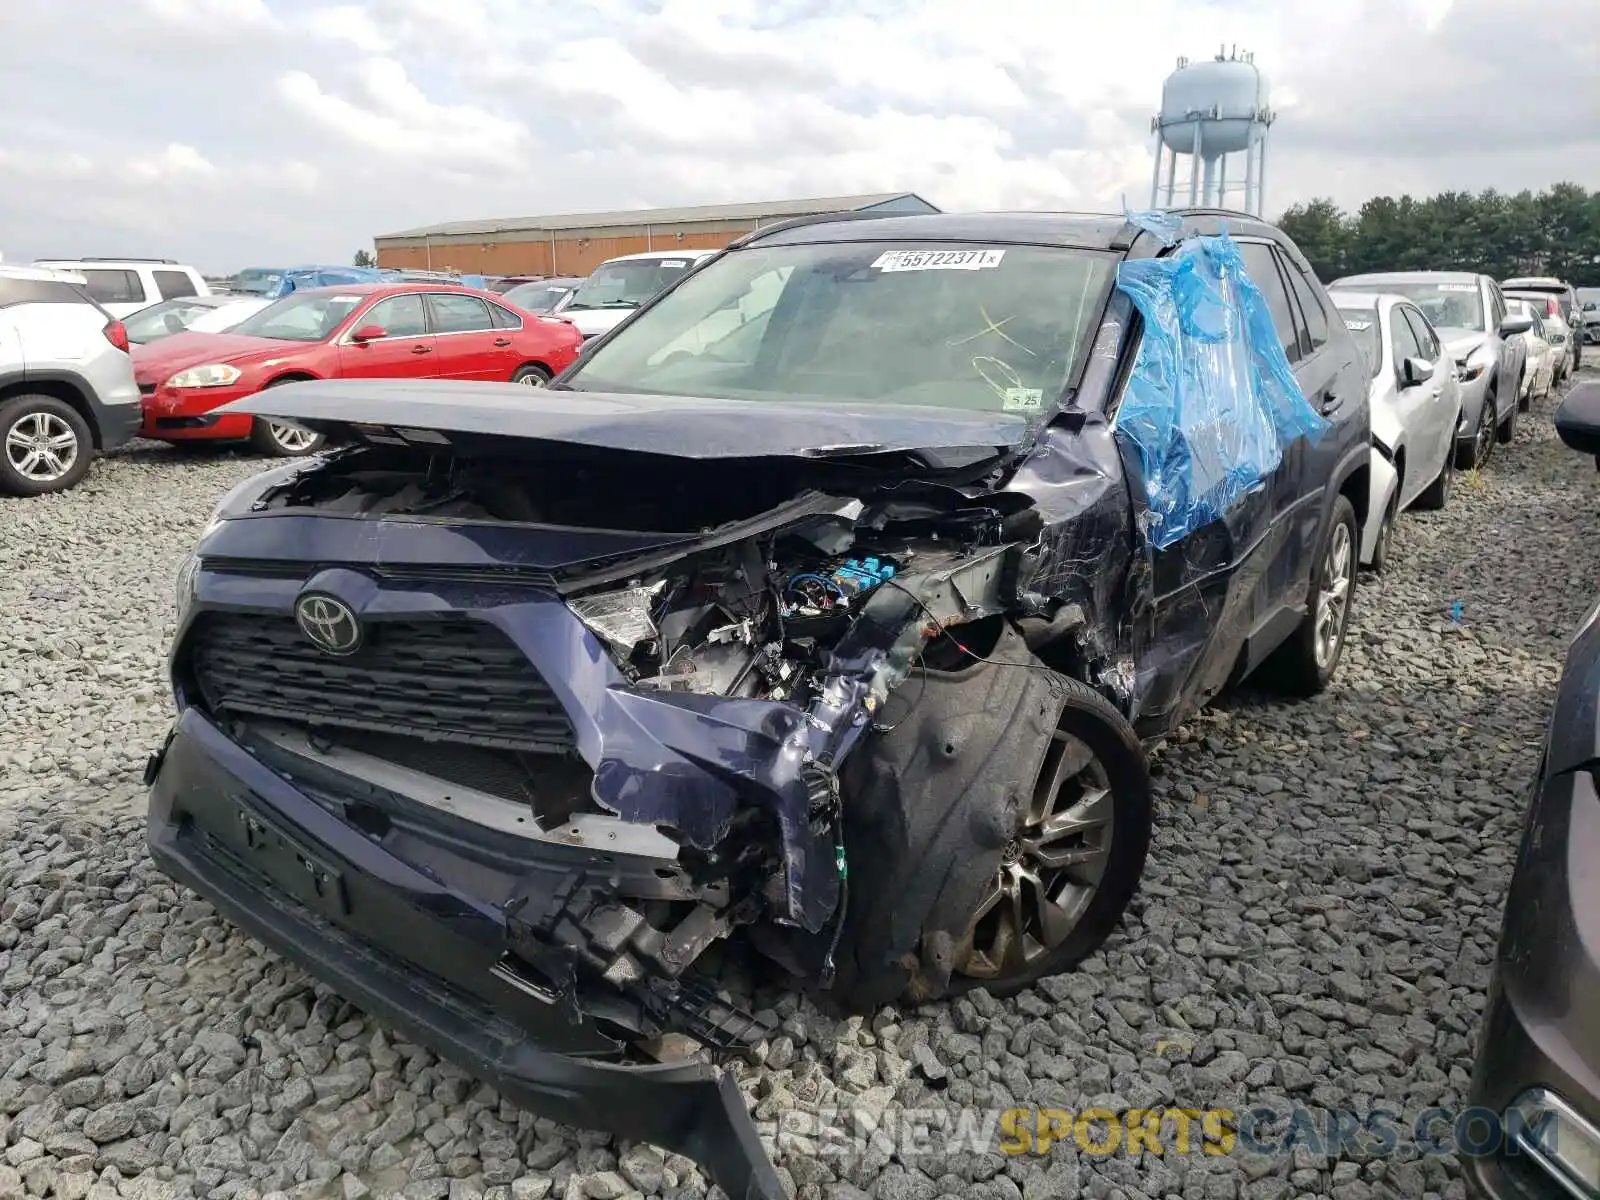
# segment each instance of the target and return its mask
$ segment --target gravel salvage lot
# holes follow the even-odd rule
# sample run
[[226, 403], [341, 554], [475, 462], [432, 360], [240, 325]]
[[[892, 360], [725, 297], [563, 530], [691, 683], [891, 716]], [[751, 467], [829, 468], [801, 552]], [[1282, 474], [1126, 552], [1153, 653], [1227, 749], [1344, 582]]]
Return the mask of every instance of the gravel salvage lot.
[[[1202, 715], [1158, 755], [1157, 831], [1148, 878], [1123, 932], [1080, 970], [1006, 1003], [985, 996], [847, 1023], [774, 993], [785, 1028], [744, 1082], [762, 1120], [796, 1105], [1058, 1107], [1316, 1105], [1364, 1110], [1378, 1101], [1405, 1112], [1461, 1104], [1521, 811], [1567, 639], [1600, 581], [1594, 465], [1555, 442], [1543, 401], [1480, 479], [1460, 478], [1448, 512], [1402, 517], [1388, 577], [1359, 588], [1353, 633], [1334, 689], [1299, 706], [1246, 693]], [[429, 1053], [405, 1044], [223, 923], [207, 905], [164, 880], [144, 858], [140, 769], [171, 716], [163, 670], [175, 568], [218, 498], [259, 466], [245, 457], [177, 454], [141, 443], [98, 464], [79, 490], [0, 507], [0, 1197], [256, 1200], [274, 1194], [343, 1200], [402, 1193], [413, 1200], [536, 1200], [545, 1195], [613, 1200], [632, 1192], [701, 1197], [707, 1185], [687, 1161], [531, 1119]], [[1453, 1159], [1342, 1161], [1180, 1155], [1092, 1158], [1060, 1145], [1047, 1157], [917, 1158], [913, 1169], [879, 1151], [851, 1161], [777, 1156], [804, 1197], [1048, 1197], [1460, 1197]]]

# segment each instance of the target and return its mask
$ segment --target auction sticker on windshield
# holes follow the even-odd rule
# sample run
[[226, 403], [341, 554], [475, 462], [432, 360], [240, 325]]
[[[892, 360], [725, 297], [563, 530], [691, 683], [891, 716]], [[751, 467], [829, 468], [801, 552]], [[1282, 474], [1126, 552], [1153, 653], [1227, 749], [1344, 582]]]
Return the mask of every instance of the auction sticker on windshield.
[[936, 270], [974, 270], [995, 268], [1000, 265], [1005, 251], [998, 249], [979, 250], [900, 250], [886, 251], [870, 264], [872, 268], [886, 272]]
[[1442, 282], [1437, 285], [1437, 290], [1441, 292], [1453, 292], [1469, 293], [1477, 291], [1477, 285], [1473, 283]]

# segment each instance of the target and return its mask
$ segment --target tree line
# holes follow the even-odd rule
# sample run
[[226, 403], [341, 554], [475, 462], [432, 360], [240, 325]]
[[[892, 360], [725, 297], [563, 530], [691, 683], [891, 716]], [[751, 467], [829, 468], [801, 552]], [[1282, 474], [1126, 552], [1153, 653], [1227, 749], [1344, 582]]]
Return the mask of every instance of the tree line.
[[1446, 192], [1419, 200], [1408, 195], [1370, 198], [1354, 215], [1345, 213], [1329, 198], [1292, 206], [1280, 219], [1280, 227], [1294, 239], [1323, 282], [1362, 272], [1396, 270], [1460, 270], [1486, 274], [1496, 279], [1532, 275], [1553, 275], [1575, 286], [1600, 286], [1600, 191], [1590, 191], [1574, 183], [1560, 183], [1537, 194], [1526, 190], [1510, 196], [1491, 189], [1480, 193]]

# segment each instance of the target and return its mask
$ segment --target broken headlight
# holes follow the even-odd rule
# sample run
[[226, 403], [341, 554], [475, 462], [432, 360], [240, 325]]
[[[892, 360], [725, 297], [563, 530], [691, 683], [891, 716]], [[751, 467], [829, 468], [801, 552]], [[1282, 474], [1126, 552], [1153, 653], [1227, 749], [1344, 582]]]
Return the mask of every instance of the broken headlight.
[[569, 610], [596, 636], [616, 648], [625, 656], [641, 643], [657, 638], [658, 632], [652, 616], [652, 604], [666, 583], [663, 579], [650, 586], [636, 586], [574, 599], [568, 601]]

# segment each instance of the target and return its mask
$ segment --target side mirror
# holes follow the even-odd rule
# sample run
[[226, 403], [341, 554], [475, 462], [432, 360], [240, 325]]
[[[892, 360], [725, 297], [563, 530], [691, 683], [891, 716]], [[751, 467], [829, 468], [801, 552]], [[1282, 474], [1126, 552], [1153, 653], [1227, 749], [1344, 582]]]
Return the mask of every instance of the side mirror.
[[1581, 383], [1572, 388], [1557, 410], [1554, 419], [1555, 429], [1562, 442], [1573, 450], [1600, 457], [1600, 382]]
[[1499, 333], [1502, 338], [1506, 338], [1527, 332], [1533, 328], [1533, 321], [1531, 317], [1515, 315], [1508, 315], [1502, 321], [1499, 327]]
[[1435, 368], [1433, 364], [1423, 359], [1412, 357], [1403, 360], [1401, 372], [1401, 381], [1403, 389], [1417, 386], [1432, 378]]
[[387, 331], [383, 326], [376, 324], [367, 324], [356, 329], [350, 337], [353, 342], [360, 344], [387, 337]]

